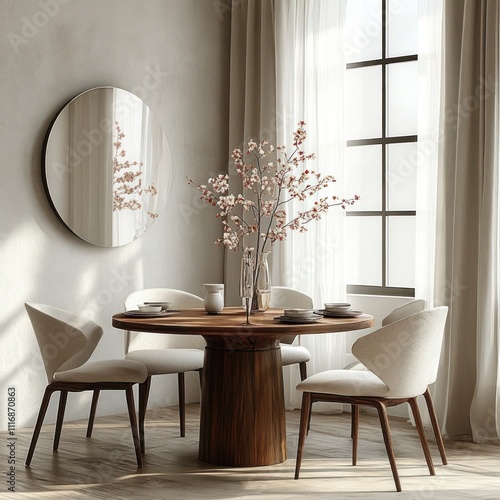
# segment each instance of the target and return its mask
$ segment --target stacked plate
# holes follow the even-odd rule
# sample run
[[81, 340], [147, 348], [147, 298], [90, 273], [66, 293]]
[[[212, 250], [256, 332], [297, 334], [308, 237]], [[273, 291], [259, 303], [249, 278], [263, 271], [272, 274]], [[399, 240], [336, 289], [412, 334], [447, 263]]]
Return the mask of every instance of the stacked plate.
[[350, 308], [351, 304], [347, 303], [324, 303], [324, 309], [321, 309], [315, 312], [324, 316], [325, 317], [345, 317], [349, 318], [356, 317], [362, 314], [362, 311], [355, 311]]
[[[168, 302], [164, 301], [166, 302], [144, 302], [144, 306], [149, 306], [156, 307], [160, 306], [161, 307], [161, 311], [165, 311], [169, 310], [172, 306], [172, 302]], [[137, 306], [140, 308], [140, 305]]]
[[317, 314], [311, 309], [284, 309], [283, 315], [273, 318], [276, 320], [287, 323], [312, 323], [317, 321], [321, 316]]
[[125, 311], [124, 314], [128, 316], [139, 317], [156, 317], [165, 315], [170, 314], [169, 310], [171, 306], [171, 302], [146, 302], [143, 304], [138, 304], [138, 310], [133, 310]]

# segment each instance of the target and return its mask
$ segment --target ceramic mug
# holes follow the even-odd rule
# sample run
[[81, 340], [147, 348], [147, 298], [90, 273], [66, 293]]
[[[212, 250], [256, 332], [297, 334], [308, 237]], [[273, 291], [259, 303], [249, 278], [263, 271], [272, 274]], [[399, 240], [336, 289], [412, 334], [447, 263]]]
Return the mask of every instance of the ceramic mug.
[[224, 285], [222, 284], [202, 284], [205, 288], [206, 292], [204, 299], [204, 307], [208, 314], [217, 314], [221, 312], [224, 306], [224, 297], [223, 299]]

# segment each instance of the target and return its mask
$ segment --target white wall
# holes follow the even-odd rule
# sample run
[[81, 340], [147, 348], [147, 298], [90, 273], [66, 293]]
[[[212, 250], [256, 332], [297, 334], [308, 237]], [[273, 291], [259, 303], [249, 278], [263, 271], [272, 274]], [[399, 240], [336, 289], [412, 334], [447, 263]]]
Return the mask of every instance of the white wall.
[[[17, 391], [17, 427], [33, 425], [46, 382], [37, 344], [24, 307], [25, 302], [41, 302], [76, 311], [84, 311], [105, 328], [105, 334], [92, 359], [123, 357], [122, 332], [111, 328], [111, 316], [122, 309], [125, 296], [136, 288], [162, 286], [181, 288], [199, 295], [203, 294], [202, 283], [223, 281], [223, 252], [211, 244], [220, 234], [220, 225], [211, 209], [199, 204], [196, 193], [186, 182], [186, 175], [202, 181], [227, 165], [228, 110], [229, 14], [215, 10], [213, 0], [15, 0], [0, 0], [0, 62], [0, 167], [2, 173], [0, 227], [0, 363], [1, 369], [0, 414], [4, 415], [8, 387], [15, 386]], [[140, 239], [124, 247], [109, 249], [93, 246], [79, 239], [63, 226], [52, 211], [44, 193], [41, 176], [41, 156], [43, 140], [51, 119], [67, 100], [86, 89], [102, 85], [116, 86], [133, 92], [143, 99], [157, 116], [168, 138], [172, 155], [173, 181], [166, 207], [153, 227]], [[177, 403], [176, 377], [153, 381], [151, 405]], [[89, 408], [90, 396], [73, 394], [67, 409], [67, 419], [86, 418]], [[99, 414], [126, 412], [124, 396], [108, 393], [101, 397]], [[191, 376], [188, 380], [188, 400], [198, 398], [198, 380]], [[55, 407], [52, 403], [46, 421], [54, 421]]]

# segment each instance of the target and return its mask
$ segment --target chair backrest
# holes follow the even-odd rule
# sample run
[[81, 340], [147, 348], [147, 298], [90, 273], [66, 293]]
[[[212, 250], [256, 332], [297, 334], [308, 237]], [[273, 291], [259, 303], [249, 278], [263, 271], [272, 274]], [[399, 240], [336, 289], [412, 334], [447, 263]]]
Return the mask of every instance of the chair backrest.
[[421, 299], [416, 299], [396, 308], [388, 315], [382, 320], [382, 326], [384, 326], [394, 322], [405, 318], [416, 313], [423, 311], [425, 308], [425, 301]]
[[[395, 309], [388, 315], [382, 320], [382, 326], [395, 322], [417, 313], [423, 311], [425, 308], [425, 301], [421, 299], [415, 299]], [[436, 364], [434, 368], [431, 372], [429, 379], [429, 385], [434, 383], [436, 381], [438, 372], [439, 364]]]
[[352, 352], [364, 365], [386, 383], [389, 388], [388, 398], [400, 398], [413, 397], [424, 393], [434, 372], [438, 367], [444, 330], [448, 311], [448, 307], [444, 306], [422, 311], [383, 327], [357, 340], [353, 345]]
[[[270, 308], [296, 308], [313, 309], [313, 301], [311, 297], [304, 293], [289, 287], [279, 286], [273, 286], [271, 289], [271, 293]], [[280, 337], [280, 342], [290, 344], [292, 344], [296, 336], [297, 335], [289, 335]]]
[[33, 327], [41, 353], [48, 381], [52, 383], [54, 373], [80, 367], [90, 358], [103, 334], [102, 328], [91, 320], [52, 306], [42, 304], [26, 303], [25, 306]]
[[[198, 335], [173, 335], [142, 332], [135, 332], [125, 331], [124, 341], [125, 353], [135, 350], [144, 349], [189, 348], [193, 348], [204, 349], [205, 343], [204, 339]], [[195, 308], [204, 307], [204, 300], [196, 295], [180, 290], [168, 288], [150, 288], [135, 291], [129, 294], [125, 300], [124, 306], [126, 311], [136, 309], [139, 304], [149, 301], [150, 302], [172, 302], [172, 309]]]

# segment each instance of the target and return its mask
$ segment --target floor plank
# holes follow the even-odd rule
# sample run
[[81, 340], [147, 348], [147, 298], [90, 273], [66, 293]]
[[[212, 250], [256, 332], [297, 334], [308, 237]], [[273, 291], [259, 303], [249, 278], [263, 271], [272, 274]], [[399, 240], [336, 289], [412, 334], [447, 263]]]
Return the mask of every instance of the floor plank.
[[[16, 498], [85, 499], [218, 499], [251, 498], [289, 499], [306, 497], [343, 499], [364, 498], [383, 499], [387, 498], [436, 499], [500, 499], [500, 447], [446, 442], [449, 466], [442, 466], [435, 443], [429, 442], [437, 475], [429, 476], [416, 431], [406, 420], [392, 418], [391, 423], [395, 451], [403, 492], [396, 494], [377, 418], [366, 413], [361, 416], [358, 465], [351, 467], [350, 414], [328, 415], [314, 414], [310, 433], [305, 444], [300, 480], [293, 480], [298, 431], [299, 411], [287, 412], [288, 460], [281, 465], [240, 469], [214, 466], [200, 462], [197, 457], [199, 405], [193, 404], [187, 406], [185, 439], [179, 437], [176, 407], [148, 410], [146, 430], [147, 448], [143, 469], [137, 469], [127, 416], [97, 417], [92, 439], [85, 438], [86, 421], [69, 422], [64, 424], [58, 453], [52, 453], [53, 425], [44, 425], [30, 469], [23, 466], [32, 429], [17, 430], [16, 457]], [[12, 498], [5, 485], [0, 492], [0, 498]], [[4, 431], [1, 435], [3, 444], [9, 439]]]

